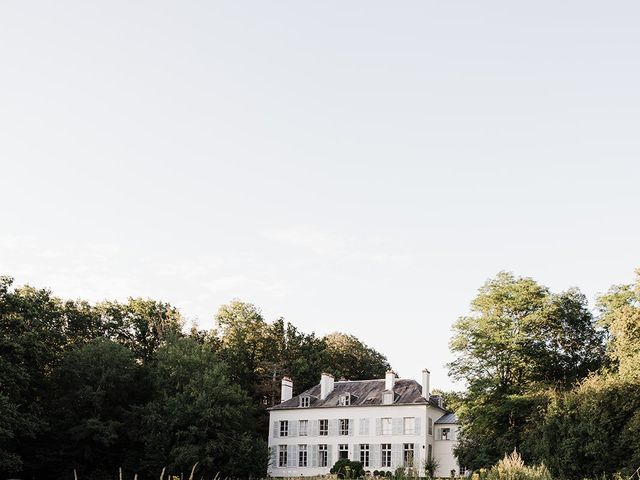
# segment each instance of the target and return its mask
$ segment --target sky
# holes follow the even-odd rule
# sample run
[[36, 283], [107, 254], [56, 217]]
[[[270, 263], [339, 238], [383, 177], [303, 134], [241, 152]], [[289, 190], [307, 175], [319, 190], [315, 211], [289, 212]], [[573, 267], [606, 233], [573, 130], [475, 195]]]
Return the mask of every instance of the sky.
[[466, 313], [479, 287], [502, 269], [533, 278], [556, 292], [578, 286], [592, 301], [613, 284], [630, 283], [640, 262], [640, 54], [639, 3], [635, 1], [321, 1], [189, 1], [27, 2], [4, 0], [0, 10], [0, 273], [66, 297], [92, 300], [150, 297], [175, 304], [188, 320], [210, 329], [219, 306], [235, 298], [256, 304], [268, 321], [283, 317], [305, 331], [351, 333], [385, 354], [402, 377], [419, 379], [422, 367], [430, 368], [432, 387], [459, 388], [446, 374], [452, 323]]

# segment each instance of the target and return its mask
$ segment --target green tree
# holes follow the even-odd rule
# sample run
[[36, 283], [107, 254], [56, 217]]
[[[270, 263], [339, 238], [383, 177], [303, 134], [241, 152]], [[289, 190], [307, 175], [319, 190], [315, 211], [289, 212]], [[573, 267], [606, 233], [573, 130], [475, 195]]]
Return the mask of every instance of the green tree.
[[135, 357], [145, 362], [152, 360], [156, 351], [167, 339], [182, 335], [182, 330], [184, 323], [178, 310], [170, 304], [149, 299], [129, 298], [127, 303], [112, 302], [103, 302], [97, 305], [96, 308], [101, 318], [100, 323], [103, 335], [124, 345], [132, 351]]
[[384, 377], [386, 371], [390, 369], [390, 365], [385, 356], [362, 342], [356, 336], [335, 332], [324, 337], [323, 341], [325, 345], [322, 363], [322, 369], [338, 378], [344, 378], [352, 380], [358, 380]]
[[154, 399], [139, 410], [142, 420], [141, 436], [145, 445], [144, 468], [150, 473], [158, 471], [165, 465], [171, 473], [186, 471], [199, 461], [198, 471], [212, 476], [219, 472], [222, 476], [244, 477], [264, 475], [267, 463], [268, 452], [265, 442], [255, 435], [253, 419], [254, 409], [248, 396], [239, 386], [229, 379], [227, 368], [210, 345], [191, 338], [179, 338], [169, 342], [157, 351], [157, 363], [153, 369]]
[[567, 388], [599, 367], [603, 360], [602, 334], [597, 330], [584, 296], [574, 289], [556, 295], [530, 278], [518, 278], [509, 273], [502, 272], [481, 287], [471, 306], [471, 315], [462, 317], [455, 323], [451, 347], [456, 358], [449, 366], [452, 377], [466, 382], [468, 387], [458, 412], [462, 425], [460, 441], [457, 451], [462, 464], [473, 468], [490, 466], [515, 447], [526, 455], [530, 453], [522, 442], [545, 401], [544, 390], [551, 388]]
[[133, 423], [132, 412], [133, 405], [144, 403], [147, 391], [142, 375], [142, 368], [136, 361], [131, 351], [119, 344], [103, 338], [97, 338], [67, 352], [52, 375], [52, 398], [47, 412], [50, 425], [48, 432], [39, 443], [42, 447], [37, 456], [49, 459], [38, 472], [28, 468], [37, 477], [49, 476], [54, 473], [61, 478], [70, 476], [74, 467], [83, 476], [93, 478], [111, 478], [118, 467], [134, 467], [136, 458], [141, 454], [131, 433]]

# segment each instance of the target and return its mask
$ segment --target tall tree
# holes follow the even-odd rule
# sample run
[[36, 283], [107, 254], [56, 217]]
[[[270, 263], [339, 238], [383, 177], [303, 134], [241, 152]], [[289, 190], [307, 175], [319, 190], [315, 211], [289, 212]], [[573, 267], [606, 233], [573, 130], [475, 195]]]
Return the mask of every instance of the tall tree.
[[253, 430], [253, 407], [249, 398], [235, 382], [229, 380], [227, 368], [209, 345], [190, 338], [179, 338], [171, 341], [159, 349], [153, 374], [154, 388], [154, 399], [141, 409], [142, 425], [141, 435], [145, 445], [145, 471], [156, 472], [165, 466], [174, 474], [186, 471], [198, 461], [201, 474], [247, 478], [265, 474], [268, 454], [265, 442], [256, 436]]
[[523, 439], [544, 398], [540, 393], [548, 388], [567, 388], [600, 366], [603, 359], [602, 334], [597, 330], [584, 296], [576, 290], [554, 294], [530, 278], [519, 278], [510, 273], [502, 272], [481, 287], [471, 306], [471, 315], [462, 317], [455, 323], [451, 349], [458, 357], [449, 365], [452, 378], [466, 381], [468, 389], [459, 411], [462, 424], [461, 442], [457, 450], [463, 464], [469, 467], [489, 466], [514, 448], [523, 449], [525, 454], [529, 453]]
[[335, 332], [323, 337], [325, 346], [322, 363], [322, 370], [339, 378], [344, 378], [352, 380], [358, 380], [384, 377], [386, 371], [390, 369], [390, 365], [385, 356], [374, 349], [365, 344], [355, 336], [342, 333]]

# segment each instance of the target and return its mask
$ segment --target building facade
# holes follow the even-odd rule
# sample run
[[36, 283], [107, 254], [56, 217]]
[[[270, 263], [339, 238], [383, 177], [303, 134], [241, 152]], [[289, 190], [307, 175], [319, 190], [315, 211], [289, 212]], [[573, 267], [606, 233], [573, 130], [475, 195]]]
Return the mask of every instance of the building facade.
[[398, 467], [413, 468], [423, 473], [425, 461], [433, 457], [439, 466], [435, 476], [449, 477], [452, 472], [461, 473], [453, 452], [457, 435], [457, 420], [454, 415], [443, 408], [441, 399], [429, 395], [429, 372], [425, 368], [421, 385], [414, 380], [396, 378], [395, 372], [387, 372], [385, 379], [357, 381], [335, 381], [331, 375], [322, 374], [321, 383], [293, 398], [293, 383], [287, 377], [282, 380], [282, 402], [270, 409], [269, 445], [271, 453], [269, 476], [276, 477], [311, 476], [328, 474], [331, 467], [342, 457], [361, 462], [367, 471], [395, 471]]

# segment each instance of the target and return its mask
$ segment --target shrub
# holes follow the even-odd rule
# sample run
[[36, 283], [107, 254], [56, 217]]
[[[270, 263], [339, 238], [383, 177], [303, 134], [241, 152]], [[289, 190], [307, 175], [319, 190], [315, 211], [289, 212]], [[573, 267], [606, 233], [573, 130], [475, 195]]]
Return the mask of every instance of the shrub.
[[359, 478], [364, 476], [364, 470], [363, 466], [361, 462], [353, 461], [346, 459], [339, 459], [330, 470], [330, 473], [337, 475], [338, 478], [343, 479], [354, 479]]
[[552, 480], [550, 472], [544, 465], [532, 466], [526, 466], [519, 453], [514, 450], [509, 456], [508, 454], [488, 471], [486, 477], [487, 480]]

